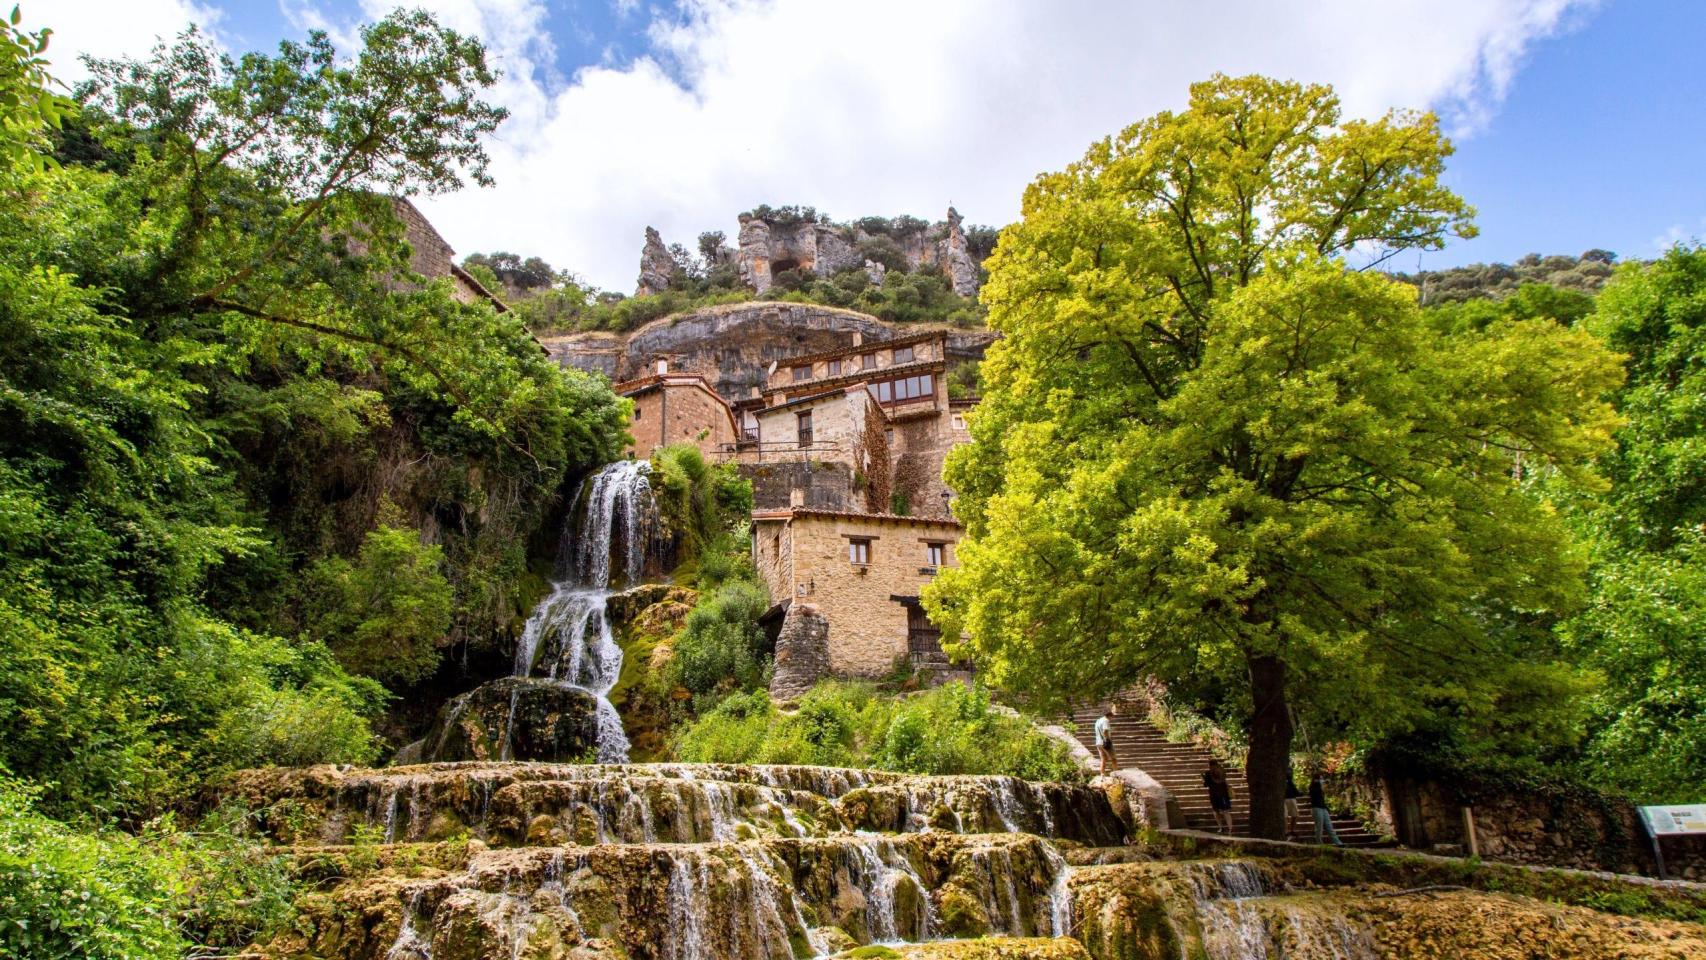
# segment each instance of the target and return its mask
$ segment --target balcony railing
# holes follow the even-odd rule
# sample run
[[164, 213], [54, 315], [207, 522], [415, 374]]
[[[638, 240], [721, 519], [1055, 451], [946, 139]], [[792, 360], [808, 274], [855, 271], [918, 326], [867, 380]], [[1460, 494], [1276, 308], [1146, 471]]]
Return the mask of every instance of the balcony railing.
[[720, 444], [720, 452], [726, 458], [736, 458], [746, 462], [797, 462], [805, 460], [835, 459], [842, 452], [842, 444], [835, 440], [816, 440], [803, 444], [797, 440], [767, 441], [744, 440], [733, 443]]

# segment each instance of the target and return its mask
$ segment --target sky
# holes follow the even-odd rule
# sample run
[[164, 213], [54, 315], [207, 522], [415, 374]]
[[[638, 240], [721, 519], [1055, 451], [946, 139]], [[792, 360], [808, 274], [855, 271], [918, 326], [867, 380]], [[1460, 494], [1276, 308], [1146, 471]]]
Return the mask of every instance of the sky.
[[[736, 214], [762, 203], [811, 205], [840, 219], [904, 213], [939, 220], [952, 203], [969, 222], [1001, 225], [1016, 218], [1025, 184], [1080, 157], [1091, 143], [1160, 110], [1183, 106], [1190, 83], [1215, 73], [1259, 73], [1334, 85], [1349, 115], [1374, 116], [1394, 107], [1435, 109], [1457, 145], [1447, 182], [1479, 209], [1480, 236], [1391, 264], [1406, 271], [1602, 248], [1626, 258], [1653, 256], [1672, 243], [1706, 237], [1706, 75], [1696, 60], [1706, 45], [1706, 12], [1696, 0], [877, 0], [415, 0], [453, 28], [482, 37], [504, 76], [489, 96], [513, 112], [488, 145], [497, 185], [419, 201], [459, 254], [500, 250], [541, 257], [606, 289], [632, 290], [645, 226], [692, 248], [700, 231], [737, 232]], [[322, 28], [345, 50], [355, 49], [358, 25], [381, 17], [395, 4], [380, 0], [25, 0], [25, 26], [52, 26], [55, 73], [70, 82], [82, 75], [77, 56], [144, 56], [158, 39], [195, 22], [229, 51], [264, 50]]]

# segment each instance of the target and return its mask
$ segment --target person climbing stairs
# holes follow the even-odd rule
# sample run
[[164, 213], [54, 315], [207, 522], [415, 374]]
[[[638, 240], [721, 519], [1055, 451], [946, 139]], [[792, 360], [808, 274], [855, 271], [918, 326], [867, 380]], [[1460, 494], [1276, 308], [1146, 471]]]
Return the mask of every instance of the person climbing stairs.
[[[1169, 741], [1164, 733], [1148, 719], [1147, 705], [1140, 699], [1120, 699], [1118, 712], [1111, 720], [1115, 756], [1121, 769], [1138, 769], [1152, 777], [1168, 791], [1185, 817], [1184, 828], [1212, 832], [1216, 829], [1208, 795], [1201, 779], [1212, 754], [1198, 743]], [[1243, 769], [1228, 764], [1228, 779], [1232, 791], [1234, 835], [1249, 836], [1249, 790]], [[1342, 815], [1333, 817], [1334, 828], [1345, 845], [1363, 847], [1381, 846], [1381, 838], [1370, 831], [1354, 816]], [[1093, 752], [1092, 727], [1107, 707], [1106, 701], [1079, 705], [1070, 716], [1080, 741]], [[1313, 832], [1307, 809], [1292, 825], [1295, 840], [1309, 841]]]

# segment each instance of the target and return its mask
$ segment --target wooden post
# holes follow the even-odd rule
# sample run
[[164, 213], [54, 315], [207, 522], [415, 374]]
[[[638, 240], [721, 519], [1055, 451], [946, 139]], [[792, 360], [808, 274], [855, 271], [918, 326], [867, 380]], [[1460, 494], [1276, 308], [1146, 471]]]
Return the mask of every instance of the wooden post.
[[1466, 805], [1461, 808], [1465, 838], [1470, 856], [1479, 857], [1479, 849], [1472, 808]]

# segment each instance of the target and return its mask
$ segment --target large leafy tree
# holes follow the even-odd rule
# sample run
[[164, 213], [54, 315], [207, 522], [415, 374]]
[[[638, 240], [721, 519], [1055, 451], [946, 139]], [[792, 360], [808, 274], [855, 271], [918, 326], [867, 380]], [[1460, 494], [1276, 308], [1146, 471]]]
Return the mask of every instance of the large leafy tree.
[[[415, 275], [389, 193], [442, 190], [485, 177], [479, 138], [500, 115], [476, 96], [489, 77], [480, 47], [418, 14], [398, 14], [367, 29], [363, 52], [345, 62], [319, 37], [271, 56], [220, 57], [192, 33], [141, 63], [97, 63], [81, 109], [54, 94], [39, 58], [43, 33], [0, 32], [0, 408], [0, 767], [45, 785], [48, 809], [145, 815], [194, 791], [204, 778], [234, 766], [368, 760], [379, 752], [367, 720], [386, 699], [382, 687], [352, 671], [410, 678], [434, 664], [446, 639], [445, 580], [451, 581], [462, 622], [514, 619], [529, 537], [572, 474], [615, 455], [622, 435], [623, 404], [603, 385], [553, 365], [514, 317], [455, 300], [446, 283]], [[418, 657], [403, 671], [368, 654], [405, 640]], [[304, 580], [340, 586], [304, 617]], [[405, 512], [362, 551], [384, 502]], [[349, 577], [336, 575], [338, 554], [355, 556]]]
[[1652, 800], [1682, 802], [1693, 798], [1706, 778], [1706, 361], [1706, 248], [1675, 248], [1653, 263], [1625, 265], [1602, 293], [1585, 325], [1627, 356], [1628, 379], [1616, 402], [1627, 423], [1617, 432], [1618, 448], [1600, 464], [1612, 487], [1600, 498], [1578, 502], [1580, 521], [1593, 550], [1592, 604], [1561, 630], [1573, 651], [1604, 673], [1607, 683], [1595, 703], [1599, 715], [1586, 751], [1590, 771], [1599, 781]]
[[1093, 146], [1081, 163], [1041, 177], [1026, 191], [1022, 220], [1003, 232], [983, 295], [1001, 339], [982, 366], [987, 389], [968, 445], [952, 453], [947, 470], [967, 532], [960, 563], [926, 591], [925, 603], [1005, 685], [1054, 694], [1105, 694], [1148, 675], [1198, 688], [1217, 684], [1248, 726], [1253, 829], [1265, 837], [1283, 834], [1283, 784], [1296, 712], [1368, 731], [1415, 723], [1446, 701], [1459, 711], [1487, 711], [1499, 695], [1493, 679], [1524, 658], [1540, 659], [1520, 614], [1566, 606], [1578, 596], [1582, 562], [1559, 521], [1519, 488], [1521, 475], [1537, 466], [1584, 482], [1586, 461], [1604, 447], [1614, 416], [1599, 397], [1618, 381], [1617, 363], [1589, 336], [1545, 320], [1505, 321], [1449, 338], [1422, 320], [1413, 289], [1343, 263], [1472, 233], [1469, 208], [1437, 180], [1449, 147], [1430, 114], [1395, 114], [1376, 121], [1342, 120], [1331, 89], [1263, 79], [1218, 77], [1193, 86], [1187, 110], [1157, 115]]

